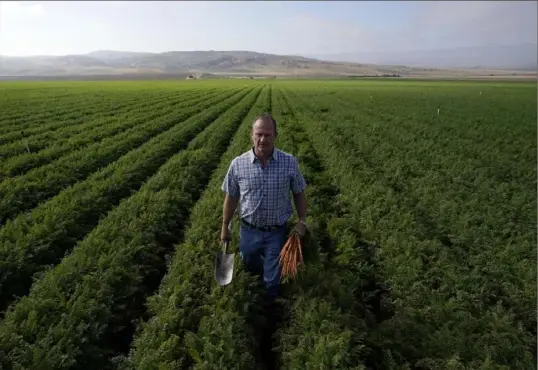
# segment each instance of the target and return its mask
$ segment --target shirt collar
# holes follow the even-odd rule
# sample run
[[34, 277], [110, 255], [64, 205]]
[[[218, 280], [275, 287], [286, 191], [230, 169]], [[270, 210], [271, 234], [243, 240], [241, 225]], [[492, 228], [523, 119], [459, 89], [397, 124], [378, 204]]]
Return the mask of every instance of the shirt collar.
[[[273, 151], [272, 153], [269, 157], [270, 160], [278, 161], [280, 155], [280, 151], [275, 147], [273, 147]], [[258, 158], [255, 154], [254, 147], [252, 147], [249, 154], [251, 163], [254, 163]]]

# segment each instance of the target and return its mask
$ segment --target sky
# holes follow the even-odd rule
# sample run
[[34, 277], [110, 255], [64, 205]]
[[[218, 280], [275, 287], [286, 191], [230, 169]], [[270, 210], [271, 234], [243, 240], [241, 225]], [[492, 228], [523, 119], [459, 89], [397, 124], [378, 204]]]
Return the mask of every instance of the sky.
[[537, 42], [537, 1], [507, 2], [498, 1], [406, 2], [321, 1], [283, 2], [272, 1], [264, 2], [202, 2], [172, 1], [160, 2], [96, 1], [80, 2], [72, 1], [60, 2], [0, 1], [0, 55], [16, 56], [82, 54], [97, 50], [161, 52], [175, 50], [245, 50], [269, 53], [295, 55], [317, 55], [360, 52], [396, 52], [496, 45], [508, 45]]

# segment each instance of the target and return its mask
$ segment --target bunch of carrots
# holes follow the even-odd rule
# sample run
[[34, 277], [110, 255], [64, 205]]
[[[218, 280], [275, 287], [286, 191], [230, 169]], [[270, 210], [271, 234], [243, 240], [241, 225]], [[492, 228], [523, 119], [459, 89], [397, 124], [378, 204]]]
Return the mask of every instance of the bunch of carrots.
[[280, 263], [282, 268], [281, 277], [292, 276], [295, 280], [297, 273], [297, 268], [298, 264], [304, 267], [304, 263], [302, 251], [302, 245], [300, 237], [294, 233], [290, 235], [287, 241], [283, 247], [280, 254]]

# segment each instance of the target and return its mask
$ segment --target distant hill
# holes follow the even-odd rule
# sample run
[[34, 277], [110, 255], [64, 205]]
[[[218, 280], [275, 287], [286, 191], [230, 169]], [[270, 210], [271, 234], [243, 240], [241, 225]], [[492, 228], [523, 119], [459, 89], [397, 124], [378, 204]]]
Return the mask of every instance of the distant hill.
[[422, 67], [451, 69], [455, 68], [474, 69], [504, 69], [537, 71], [537, 43], [523, 43], [516, 45], [497, 45], [478, 47], [468, 47], [432, 50], [419, 50], [404, 52], [360, 52], [336, 54], [314, 55], [309, 56], [326, 60], [368, 63], [377, 64], [401, 64], [413, 67]]
[[135, 75], [187, 75], [191, 74], [236, 75], [313, 76], [391, 75], [412, 76], [435, 75], [476, 74], [476, 71], [460, 71], [404, 66], [368, 64], [353, 62], [328, 61], [300, 56], [267, 54], [248, 51], [172, 51], [160, 53], [115, 51], [111, 50], [101, 50], [82, 55], [48, 56], [16, 57], [0, 56], [0, 76], [5, 78], [31, 76], [48, 76]]

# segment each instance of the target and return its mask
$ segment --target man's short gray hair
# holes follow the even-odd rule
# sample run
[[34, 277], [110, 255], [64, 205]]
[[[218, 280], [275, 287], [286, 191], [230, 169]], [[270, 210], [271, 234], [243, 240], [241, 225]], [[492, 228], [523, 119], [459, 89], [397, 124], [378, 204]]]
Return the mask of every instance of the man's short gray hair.
[[268, 120], [272, 122], [273, 123], [275, 136], [277, 135], [277, 123], [273, 116], [269, 113], [265, 112], [255, 117], [255, 118], [252, 122], [252, 126], [259, 120]]

